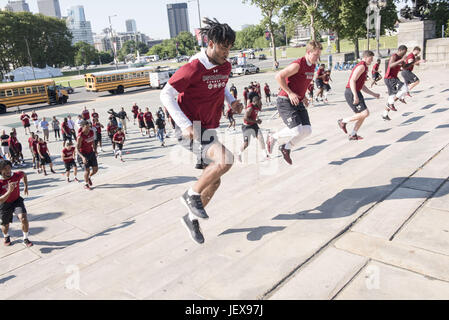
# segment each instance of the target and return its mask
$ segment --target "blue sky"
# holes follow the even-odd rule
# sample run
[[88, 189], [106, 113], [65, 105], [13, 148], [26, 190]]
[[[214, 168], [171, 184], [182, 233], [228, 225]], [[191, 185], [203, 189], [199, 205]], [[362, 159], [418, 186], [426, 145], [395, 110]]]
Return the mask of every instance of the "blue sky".
[[[94, 32], [100, 33], [103, 28], [109, 27], [108, 16], [116, 14], [119, 16], [112, 18], [113, 28], [118, 31], [126, 31], [125, 20], [130, 19], [135, 19], [138, 31], [142, 32], [151, 37], [157, 39], [165, 39], [169, 38], [169, 30], [166, 4], [171, 3], [187, 2], [188, 1], [158, 0], [128, 0], [124, 1], [114, 0], [59, 0], [63, 17], [67, 15], [67, 10], [70, 6], [77, 5], [83, 5], [85, 11], [86, 19], [90, 21]], [[226, 22], [236, 31], [241, 30], [241, 26], [247, 24], [258, 24], [262, 17], [259, 8], [247, 4], [243, 4], [241, 0], [200, 0], [200, 9], [202, 17], [215, 17], [221, 22]], [[198, 11], [197, 1], [188, 2], [189, 12], [189, 20], [192, 31], [199, 26]], [[37, 0], [25, 0], [29, 4], [31, 12], [38, 13]], [[8, 1], [6, 0], [0, 0], [0, 7], [4, 7]]]

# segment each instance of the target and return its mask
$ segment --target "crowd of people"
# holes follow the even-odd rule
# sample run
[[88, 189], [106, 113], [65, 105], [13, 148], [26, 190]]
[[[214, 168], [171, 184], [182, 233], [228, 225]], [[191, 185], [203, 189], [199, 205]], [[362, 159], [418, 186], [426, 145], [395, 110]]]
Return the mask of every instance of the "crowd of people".
[[[286, 127], [273, 134], [269, 134], [265, 140], [259, 126], [262, 122], [259, 116], [262, 109], [263, 96], [260, 83], [253, 82], [243, 90], [243, 103], [238, 100], [237, 88], [233, 85], [227, 90], [227, 82], [232, 68], [227, 58], [235, 40], [235, 32], [227, 25], [206, 18], [201, 33], [209, 39], [207, 48], [196, 55], [173, 75], [161, 93], [160, 98], [163, 105], [156, 113], [156, 121], [148, 107], [144, 111], [135, 103], [132, 107], [133, 123], [139, 127], [142, 136], [157, 137], [164, 148], [165, 144], [167, 122], [171, 125], [181, 146], [194, 153], [198, 160], [197, 168], [203, 170], [202, 176], [179, 198], [188, 211], [181, 220], [195, 242], [201, 244], [205, 242], [198, 220], [209, 218], [205, 208], [221, 185], [221, 177], [230, 170], [234, 162], [234, 154], [218, 141], [217, 130], [224, 115], [230, 122], [229, 128], [235, 128], [234, 114], [240, 114], [245, 110], [242, 127], [243, 143], [237, 155], [240, 160], [252, 137], [257, 138], [264, 159], [268, 159], [278, 139], [289, 138], [287, 142], [279, 146], [279, 151], [286, 162], [292, 166], [291, 150], [299, 146], [302, 140], [311, 135], [312, 129], [307, 108], [313, 103], [314, 81], [319, 91], [314, 101], [326, 101], [330, 89], [331, 73], [321, 64], [316, 71], [316, 65], [320, 58], [322, 45], [314, 40], [308, 43], [305, 56], [296, 60], [276, 74], [275, 78], [280, 88], [276, 96], [266, 83], [263, 89], [266, 103], [271, 103], [271, 97], [277, 96], [277, 110]], [[61, 156], [65, 166], [67, 182], [70, 182], [70, 170], [74, 167], [74, 179], [78, 182], [76, 159], [83, 164], [85, 189], [91, 190], [93, 177], [98, 171], [98, 146], [103, 152], [102, 133], [104, 128], [95, 109], [91, 112], [85, 108], [74, 122], [69, 115], [60, 123], [54, 116], [51, 123], [56, 140], [63, 140]], [[25, 246], [33, 245], [28, 239], [28, 224], [23, 200], [20, 196], [18, 183], [23, 179], [25, 186], [24, 193], [28, 192], [27, 176], [21, 171], [12, 174], [10, 169], [23, 165], [22, 148], [14, 128], [8, 136], [4, 130], [1, 138], [1, 155], [5, 160], [0, 162], [1, 185], [0, 210], [2, 217], [1, 224], [5, 246], [10, 244], [8, 229], [14, 212], [22, 222]], [[420, 48], [416, 47], [408, 56], [406, 46], [401, 45], [396, 53], [391, 56], [384, 79], [389, 95], [383, 119], [389, 122], [389, 111], [398, 111], [394, 104], [398, 100], [405, 103], [405, 97], [420, 81], [413, 72], [413, 67], [423, 61], [419, 59]], [[347, 134], [347, 123], [355, 122], [354, 128], [349, 137], [351, 141], [364, 139], [357, 133], [369, 113], [361, 91], [380, 99], [380, 94], [371, 91], [365, 84], [374, 55], [373, 51], [364, 51], [361, 60], [352, 71], [345, 89], [345, 98], [354, 115], [338, 120], [338, 126]], [[33, 168], [47, 176], [46, 165], [50, 166], [51, 172], [55, 172], [47, 143], [49, 139], [49, 123], [46, 118], [39, 119], [34, 110], [30, 116], [24, 112], [20, 116], [26, 135], [30, 135], [28, 142], [33, 158]], [[123, 107], [118, 113], [110, 108], [106, 132], [111, 142], [115, 157], [123, 161], [123, 149], [126, 139], [129, 118]], [[372, 71], [373, 86], [381, 79], [378, 60]], [[195, 131], [194, 122], [201, 122], [200, 132]], [[397, 77], [401, 69], [405, 84]], [[37, 132], [30, 132], [31, 120]], [[195, 141], [199, 142], [200, 148], [195, 147]]]

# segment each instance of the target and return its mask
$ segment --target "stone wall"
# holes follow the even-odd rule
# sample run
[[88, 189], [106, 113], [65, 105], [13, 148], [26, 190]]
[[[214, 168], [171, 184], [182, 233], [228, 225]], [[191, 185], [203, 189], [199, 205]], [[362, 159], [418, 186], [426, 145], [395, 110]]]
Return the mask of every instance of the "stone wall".
[[449, 38], [438, 38], [440, 39], [435, 39], [427, 40], [426, 43], [426, 49], [425, 53], [426, 57], [425, 59], [429, 62], [440, 62], [445, 61], [449, 62]]
[[413, 21], [401, 23], [399, 24], [398, 35], [398, 45], [406, 45], [411, 52], [415, 46], [419, 46], [422, 50], [423, 54], [423, 58], [426, 59], [426, 40], [430, 39], [434, 39], [436, 35], [435, 32], [435, 21], [429, 20], [425, 20], [423, 21]]

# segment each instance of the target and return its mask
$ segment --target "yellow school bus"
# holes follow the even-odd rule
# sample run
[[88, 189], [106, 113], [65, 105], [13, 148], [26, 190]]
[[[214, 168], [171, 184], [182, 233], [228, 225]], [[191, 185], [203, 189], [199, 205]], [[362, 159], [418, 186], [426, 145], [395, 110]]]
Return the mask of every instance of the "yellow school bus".
[[143, 67], [141, 68], [130, 68], [126, 69], [102, 72], [87, 74], [85, 76], [85, 81], [86, 91], [95, 92], [99, 92], [108, 91], [112, 94], [120, 94], [124, 93], [124, 89], [127, 88], [142, 86], [150, 86], [150, 72], [155, 69], [152, 67]]
[[19, 107], [23, 105], [28, 105], [46, 103], [50, 104], [66, 103], [68, 99], [68, 95], [67, 91], [60, 88], [61, 87], [56, 86], [54, 81], [50, 79], [44, 80], [2, 83], [0, 85], [0, 113], [5, 113], [9, 107]]

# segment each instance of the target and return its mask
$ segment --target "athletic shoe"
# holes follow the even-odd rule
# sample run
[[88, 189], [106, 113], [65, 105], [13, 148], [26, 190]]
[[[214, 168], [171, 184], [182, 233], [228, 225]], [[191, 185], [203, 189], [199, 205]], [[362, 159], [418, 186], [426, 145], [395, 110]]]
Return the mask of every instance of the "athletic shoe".
[[90, 178], [88, 178], [88, 185], [90, 186], [94, 185], [93, 184]]
[[339, 121], [338, 119], [338, 124], [341, 129], [342, 129], [345, 134], [347, 134], [348, 133], [346, 127], [346, 123], [343, 123], [343, 121], [341, 118]]
[[53, 174], [57, 174], [56, 173], [52, 168], [51, 171]]
[[397, 110], [394, 105], [387, 104], [387, 108], [392, 111], [397, 111]]
[[356, 134], [354, 135], [349, 136], [349, 140], [352, 141], [359, 140], [363, 140], [363, 137], [360, 136]]
[[115, 153], [115, 157], [117, 160], [118, 154], [118, 153]]
[[182, 197], [180, 199], [182, 203], [186, 206], [190, 214], [192, 214], [200, 218], [204, 219], [208, 219], [209, 217], [206, 212], [203, 206], [200, 195], [194, 195], [190, 196], [187, 190]]
[[387, 121], [391, 121], [391, 119], [387, 114], [386, 116], [382, 115], [382, 118]]
[[405, 104], [406, 104], [408, 103], [404, 100], [406, 99], [399, 99], [399, 101]]
[[412, 97], [409, 92], [407, 92], [407, 96]]
[[291, 150], [285, 148], [286, 145], [284, 144], [279, 147], [279, 149], [282, 154], [284, 159], [288, 164], [292, 165], [292, 161], [290, 157]]
[[87, 184], [83, 187], [87, 190], [91, 190], [90, 186]]
[[78, 177], [77, 179], [75, 176], [74, 181], [79, 182]]
[[4, 246], [10, 246], [11, 244], [10, 236], [9, 236], [5, 238], [4, 239]]
[[188, 216], [189, 215], [185, 215], [181, 220], [183, 224], [187, 229], [193, 241], [194, 241], [199, 244], [203, 244], [204, 242], [204, 237], [201, 231], [198, 220], [195, 220], [191, 221]]
[[269, 154], [272, 154], [273, 148], [276, 141], [272, 135], [270, 133], [267, 138], [267, 150]]
[[67, 178], [67, 182], [70, 183], [71, 182], [70, 178]]
[[29, 239], [25, 239], [24, 238], [23, 243], [26, 247], [30, 247], [34, 245], [33, 244]]

